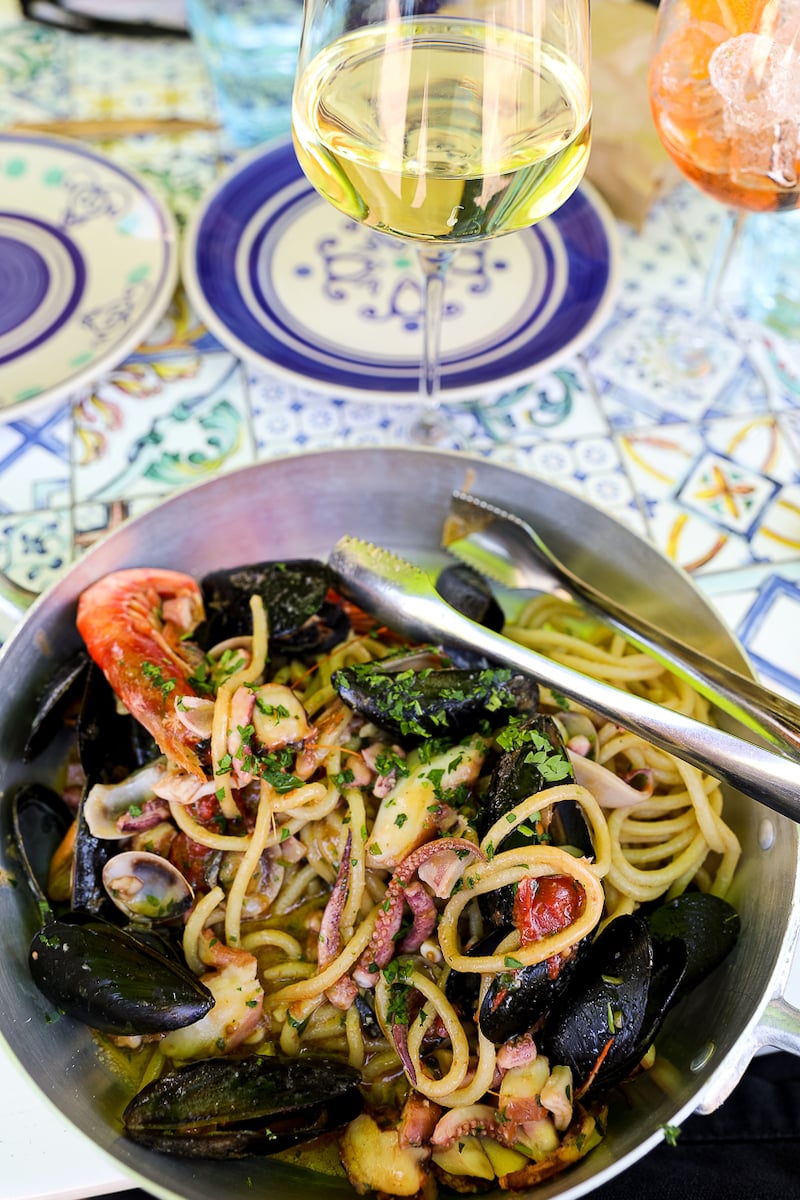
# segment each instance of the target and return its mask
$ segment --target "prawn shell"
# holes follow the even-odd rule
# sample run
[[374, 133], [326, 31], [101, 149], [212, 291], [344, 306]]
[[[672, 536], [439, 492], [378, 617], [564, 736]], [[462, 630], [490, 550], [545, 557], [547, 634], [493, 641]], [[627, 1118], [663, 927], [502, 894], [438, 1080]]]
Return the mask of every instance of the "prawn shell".
[[[162, 751], [190, 773], [205, 778], [204, 769], [197, 755], [199, 739], [190, 737], [174, 711], [180, 697], [196, 695], [191, 677], [202, 658], [201, 650], [189, 639], [204, 617], [201, 594], [196, 581], [185, 573], [159, 568], [129, 568], [110, 573], [89, 586], [79, 597], [76, 624], [91, 656], [129, 713], [150, 733]], [[180, 612], [180, 620], [161, 620], [167, 600]]]
[[201, 1060], [178, 1067], [149, 1084], [130, 1101], [122, 1117], [129, 1138], [165, 1153], [204, 1158], [232, 1158], [257, 1153], [273, 1153], [347, 1125], [362, 1108], [359, 1071], [344, 1063], [307, 1055], [292, 1060], [278, 1056], [255, 1055], [244, 1058], [221, 1057]]
[[125, 1036], [168, 1032], [197, 1022], [214, 1006], [213, 994], [184, 966], [156, 950], [151, 943], [98, 917], [77, 913], [47, 923], [33, 936], [29, 956], [30, 973], [36, 986], [59, 1009], [99, 1032]]

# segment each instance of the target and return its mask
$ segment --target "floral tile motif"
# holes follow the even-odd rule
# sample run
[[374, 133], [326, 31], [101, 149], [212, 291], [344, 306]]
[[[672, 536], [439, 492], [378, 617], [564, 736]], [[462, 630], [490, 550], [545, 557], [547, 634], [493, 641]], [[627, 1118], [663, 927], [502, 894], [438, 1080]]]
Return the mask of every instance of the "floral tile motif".
[[756, 528], [766, 505], [775, 495], [778, 489], [777, 483], [728, 458], [707, 451], [700, 457], [675, 498], [690, 511], [694, 511], [725, 531], [749, 539]]
[[700, 576], [704, 570], [724, 571], [742, 567], [752, 561], [750, 549], [746, 539], [734, 536], [700, 513], [693, 513], [674, 502], [665, 500], [649, 511], [647, 518], [648, 535], [667, 556], [684, 570]]
[[90, 39], [66, 35], [71, 87], [71, 115], [77, 118], [172, 117], [215, 119], [213, 92], [206, 72], [190, 40], [152, 37], [138, 39], [118, 36], [94, 36]]
[[768, 405], [768, 385], [742, 345], [723, 330], [710, 371], [690, 381], [677, 379], [673, 371], [668, 322], [677, 316], [685, 316], [689, 323], [686, 334], [692, 331], [692, 314], [666, 301], [659, 301], [657, 306], [639, 312], [611, 327], [593, 366], [602, 382], [602, 401], [613, 427], [619, 429], [635, 427], [641, 415], [668, 424], [728, 413], [765, 411]]
[[[260, 370], [251, 370], [247, 376], [257, 460], [264, 460], [298, 452], [352, 445], [408, 444], [415, 412], [414, 405], [377, 403], [332, 397], [326, 400], [317, 393], [301, 387], [283, 376]], [[456, 448], [454, 439], [448, 439], [447, 448]]]
[[649, 423], [669, 424], [744, 413], [758, 413], [784, 406], [800, 394], [800, 362], [791, 344], [774, 332], [744, 318], [744, 302], [748, 292], [747, 265], [736, 251], [723, 278], [722, 293], [727, 329], [719, 329], [717, 358], [692, 380], [676, 375], [671, 366], [671, 349], [666, 332], [670, 319], [689, 318], [698, 313], [702, 287], [721, 224], [721, 210], [688, 185], [677, 188], [654, 207], [642, 236], [630, 231], [622, 239], [623, 283], [614, 321], [587, 357], [599, 386], [601, 403], [613, 428], [621, 432]]
[[253, 462], [242, 367], [231, 354], [198, 355], [127, 362], [75, 407], [76, 451], [85, 453], [75, 466], [75, 501], [127, 499], [162, 493]]
[[608, 437], [608, 426], [596, 403], [589, 378], [577, 359], [567, 365], [534, 378], [531, 382], [495, 395], [488, 395], [450, 406], [463, 436], [475, 447], [513, 441], [516, 446], [526, 447], [555, 439], [570, 440], [579, 437]]
[[30, 597], [42, 591], [59, 577], [70, 564], [73, 557], [72, 516], [70, 508], [51, 508], [46, 511], [15, 515], [0, 519], [0, 594], [13, 602], [18, 598]]
[[69, 111], [69, 75], [64, 34], [29, 22], [2, 28], [0, 39], [0, 127], [16, 122], [29, 121], [43, 121], [65, 116]]
[[0, 423], [0, 513], [22, 512], [66, 505], [70, 504], [70, 445], [71, 429], [69, 405], [61, 403], [54, 408], [37, 411], [28, 416]]
[[717, 569], [758, 559], [777, 560], [797, 553], [800, 519], [795, 509], [796, 455], [777, 418], [759, 415], [751, 419], [729, 419], [704, 422], [697, 429], [684, 424], [625, 434], [619, 441], [623, 459], [634, 486], [648, 513], [651, 534], [666, 551], [688, 569]]

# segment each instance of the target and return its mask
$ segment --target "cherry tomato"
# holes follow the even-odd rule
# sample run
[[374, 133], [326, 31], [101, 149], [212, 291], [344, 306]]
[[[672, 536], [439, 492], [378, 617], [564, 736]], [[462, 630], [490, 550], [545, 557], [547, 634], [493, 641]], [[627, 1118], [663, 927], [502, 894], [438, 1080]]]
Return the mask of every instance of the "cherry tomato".
[[560, 931], [573, 923], [582, 912], [585, 904], [585, 893], [580, 883], [570, 876], [557, 874], [538, 877], [525, 876], [518, 884], [514, 901], [513, 916], [514, 924], [520, 932], [522, 945], [530, 944]]

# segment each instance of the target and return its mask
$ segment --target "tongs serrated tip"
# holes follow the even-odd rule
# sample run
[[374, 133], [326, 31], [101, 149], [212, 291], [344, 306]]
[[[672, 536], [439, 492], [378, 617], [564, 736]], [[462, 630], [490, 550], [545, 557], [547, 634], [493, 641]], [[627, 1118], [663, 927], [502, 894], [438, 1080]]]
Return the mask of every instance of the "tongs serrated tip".
[[533, 529], [520, 518], [482, 498], [460, 490], [454, 490], [451, 495], [450, 507], [443, 524], [441, 539], [442, 548], [462, 563], [507, 588], [567, 595], [555, 573], [546, 565], [550, 556]]
[[425, 571], [388, 550], [349, 535], [339, 540], [329, 558], [329, 563], [338, 573], [345, 593], [391, 627], [416, 641], [438, 641], [471, 647], [493, 659], [533, 675], [541, 682], [579, 700], [600, 714], [737, 787], [776, 810], [800, 822], [800, 773], [796, 756], [786, 757], [639, 697], [545, 657], [479, 625], [458, 613], [439, 595]]

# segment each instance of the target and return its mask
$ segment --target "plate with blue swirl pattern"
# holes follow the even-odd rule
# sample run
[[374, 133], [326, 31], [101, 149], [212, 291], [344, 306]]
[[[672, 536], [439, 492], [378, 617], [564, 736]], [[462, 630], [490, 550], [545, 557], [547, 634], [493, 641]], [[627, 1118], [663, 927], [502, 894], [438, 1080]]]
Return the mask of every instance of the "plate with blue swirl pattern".
[[[280, 372], [317, 391], [364, 399], [416, 400], [422, 344], [423, 292], [413, 246], [366, 227], [341, 214], [318, 195], [303, 176], [290, 141], [281, 138], [238, 160], [207, 196], [191, 224], [184, 243], [183, 278], [192, 307], [221, 344], [255, 367]], [[460, 247], [448, 270], [442, 326], [442, 388], [446, 399], [456, 400], [521, 383], [571, 357], [595, 335], [607, 318], [616, 289], [618, 257], [615, 222], [602, 199], [586, 183], [558, 211], [535, 226], [503, 237]]]
[[0, 417], [12, 417], [33, 406], [57, 401], [91, 384], [133, 352], [161, 318], [173, 294], [178, 274], [177, 234], [171, 213], [141, 178], [80, 143], [51, 136], [0, 134]]

